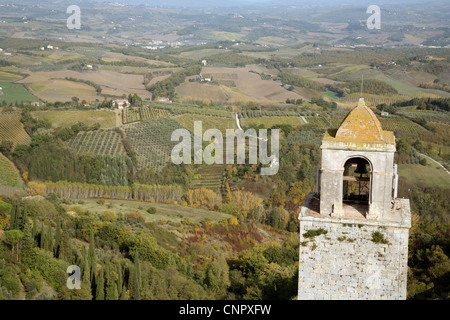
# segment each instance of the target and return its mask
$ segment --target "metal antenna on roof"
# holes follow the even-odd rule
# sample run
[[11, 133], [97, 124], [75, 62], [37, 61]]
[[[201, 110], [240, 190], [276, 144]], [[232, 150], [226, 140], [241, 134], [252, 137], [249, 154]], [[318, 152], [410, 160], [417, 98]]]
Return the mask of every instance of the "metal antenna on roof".
[[361, 89], [361, 93], [360, 98], [362, 98], [363, 90], [363, 74], [362, 74]]

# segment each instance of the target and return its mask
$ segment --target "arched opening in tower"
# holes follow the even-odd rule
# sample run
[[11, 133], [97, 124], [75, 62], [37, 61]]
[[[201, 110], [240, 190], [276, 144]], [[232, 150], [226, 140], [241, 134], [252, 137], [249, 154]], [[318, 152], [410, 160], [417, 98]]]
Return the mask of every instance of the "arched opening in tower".
[[370, 202], [371, 180], [371, 164], [365, 159], [360, 157], [356, 157], [347, 160], [344, 165], [343, 184], [343, 204], [344, 210], [348, 207], [355, 209], [365, 216], [366, 216]]

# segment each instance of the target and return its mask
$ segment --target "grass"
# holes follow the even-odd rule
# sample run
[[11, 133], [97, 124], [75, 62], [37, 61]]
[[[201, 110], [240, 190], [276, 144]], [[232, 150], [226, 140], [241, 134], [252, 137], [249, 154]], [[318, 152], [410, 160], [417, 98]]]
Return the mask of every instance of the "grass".
[[206, 59], [206, 61], [208, 56], [209, 56], [223, 52], [223, 50], [217, 49], [203, 49], [199, 50], [196, 50], [184, 52], [180, 53], [180, 56], [191, 59], [195, 60]]
[[262, 125], [266, 128], [270, 128], [273, 126], [283, 124], [289, 124], [294, 128], [305, 124], [300, 117], [292, 116], [282, 116], [266, 117], [262, 117], [252, 118], [246, 118], [240, 119], [241, 125], [243, 128], [247, 128], [251, 125]]
[[283, 72], [286, 72], [304, 77], [305, 78], [316, 78], [320, 76], [319, 73], [317, 73], [311, 70], [304, 68], [285, 68], [284, 67]]
[[334, 92], [327, 89], [323, 94], [327, 97], [333, 100], [339, 100], [339, 99], [338, 95]]
[[32, 112], [33, 116], [39, 119], [45, 119], [51, 122], [53, 127], [65, 127], [70, 126], [79, 122], [82, 122], [88, 125], [92, 125], [99, 122], [101, 128], [111, 128], [115, 127], [116, 120], [115, 117], [115, 113], [111, 111], [90, 111], [68, 110], [62, 110], [60, 111], [40, 111]]
[[[218, 212], [178, 205], [170, 204], [161, 204], [127, 200], [106, 200], [105, 204], [103, 205], [98, 204], [96, 199], [83, 199], [82, 204], [78, 204], [79, 200], [72, 200], [74, 204], [72, 205], [65, 205], [67, 209], [77, 206], [81, 207], [84, 210], [88, 210], [91, 212], [101, 213], [104, 211], [112, 211], [117, 214], [121, 212], [123, 214], [139, 212], [143, 214], [147, 222], [155, 222], [163, 220], [178, 222], [181, 222], [184, 218], [188, 218], [193, 223], [199, 223], [204, 220], [208, 219], [213, 222], [218, 222], [233, 216]], [[150, 214], [146, 211], [150, 208], [156, 208], [156, 214]]]
[[[240, 40], [245, 36], [243, 34], [234, 32], [218, 31], [213, 31], [211, 32], [212, 36], [211, 39], [227, 41]], [[209, 37], [208, 35], [205, 37]]]
[[[87, 84], [83, 83], [59, 79], [54, 79], [40, 83], [37, 87], [39, 91], [35, 93], [43, 100], [52, 101], [70, 101], [71, 97], [75, 96], [80, 98], [80, 100], [85, 99], [91, 102], [96, 96], [96, 92], [95, 88]], [[36, 88], [36, 84], [34, 87]]]
[[234, 119], [224, 118], [204, 115], [194, 114], [182, 114], [184, 115], [177, 116], [173, 118], [175, 120], [183, 126], [192, 132], [194, 131], [194, 121], [202, 121], [202, 127], [203, 131], [210, 129], [218, 129], [224, 134], [226, 133], [226, 129], [236, 129], [236, 127]]
[[351, 66], [345, 67], [344, 69], [338, 72], [333, 74], [334, 75], [338, 75], [344, 73], [357, 71], [365, 69], [370, 69], [371, 67], [367, 65], [353, 65]]
[[427, 159], [427, 165], [425, 166], [418, 164], [406, 164], [398, 166], [398, 170], [399, 176], [403, 177], [412, 183], [417, 184], [423, 184], [427, 186], [434, 187], [439, 187], [450, 188], [450, 176], [439, 166], [430, 160]]
[[35, 83], [31, 83], [29, 86], [34, 92], [38, 92], [45, 89], [46, 87], [47, 89], [47, 85], [44, 84], [40, 82], [33, 82]]
[[18, 80], [22, 78], [20, 75], [18, 75], [11, 73], [0, 71], [0, 81], [14, 81]]
[[40, 100], [34, 96], [26, 90], [22, 84], [18, 84], [7, 81], [0, 81], [0, 87], [2, 87], [1, 91], [3, 93], [0, 97], [0, 102], [4, 101], [9, 104], [24, 101], [22, 102], [36, 101]]

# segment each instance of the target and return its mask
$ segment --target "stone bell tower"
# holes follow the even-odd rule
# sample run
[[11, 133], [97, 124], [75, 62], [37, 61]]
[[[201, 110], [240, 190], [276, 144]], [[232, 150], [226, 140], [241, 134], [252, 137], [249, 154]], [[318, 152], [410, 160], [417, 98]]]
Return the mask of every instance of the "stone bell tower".
[[408, 243], [410, 223], [410, 214], [409, 199], [397, 199], [397, 184], [398, 178], [394, 162], [395, 138], [392, 132], [382, 130], [381, 124], [372, 110], [365, 105], [364, 100], [360, 99], [358, 106], [347, 115], [338, 129], [328, 130], [322, 141], [322, 161], [317, 183], [317, 192], [310, 194], [302, 207], [299, 215], [300, 225], [300, 251], [298, 299], [406, 299]]

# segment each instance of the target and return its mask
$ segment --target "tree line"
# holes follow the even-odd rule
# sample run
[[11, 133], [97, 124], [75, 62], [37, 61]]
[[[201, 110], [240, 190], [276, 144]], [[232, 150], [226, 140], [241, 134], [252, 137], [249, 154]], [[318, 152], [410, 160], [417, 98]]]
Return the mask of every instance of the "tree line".
[[181, 70], [175, 72], [171, 74], [171, 76], [150, 86], [148, 89], [152, 94], [152, 100], [156, 100], [156, 98], [161, 97], [166, 97], [170, 99], [174, 99], [176, 95], [175, 90], [176, 87], [184, 82], [186, 77], [199, 74], [201, 70], [201, 65], [193, 65], [188, 67]]
[[75, 199], [92, 198], [101, 198], [122, 199], [143, 201], [165, 203], [180, 202], [184, 193], [182, 187], [175, 185], [147, 185], [135, 183], [131, 186], [107, 185], [82, 183], [63, 181], [58, 181], [54, 182], [48, 181], [44, 182], [30, 181], [28, 185], [32, 194], [42, 194], [46, 195], [54, 193], [63, 198]]

